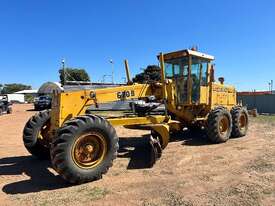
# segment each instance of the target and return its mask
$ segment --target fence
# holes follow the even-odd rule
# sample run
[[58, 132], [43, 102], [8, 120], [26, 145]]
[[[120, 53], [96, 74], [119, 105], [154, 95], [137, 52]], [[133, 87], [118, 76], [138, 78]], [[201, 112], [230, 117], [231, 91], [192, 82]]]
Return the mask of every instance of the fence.
[[259, 114], [260, 113], [266, 113], [275, 114], [275, 94], [271, 94], [255, 95], [240, 95], [239, 93], [238, 98], [238, 102], [240, 102], [240, 100], [245, 107], [246, 105], [248, 109], [252, 109], [256, 108]]

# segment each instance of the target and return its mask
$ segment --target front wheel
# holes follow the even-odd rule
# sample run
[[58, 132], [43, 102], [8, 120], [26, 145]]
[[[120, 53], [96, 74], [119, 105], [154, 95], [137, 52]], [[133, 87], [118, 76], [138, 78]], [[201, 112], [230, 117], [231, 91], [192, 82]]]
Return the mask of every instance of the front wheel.
[[112, 165], [113, 160], [116, 158], [118, 147], [118, 138], [115, 129], [102, 117], [90, 115], [83, 115], [65, 122], [64, 126], [58, 130], [57, 136], [53, 141], [51, 147], [51, 156], [53, 167], [64, 179], [73, 184], [78, 184], [99, 179], [105, 174]]

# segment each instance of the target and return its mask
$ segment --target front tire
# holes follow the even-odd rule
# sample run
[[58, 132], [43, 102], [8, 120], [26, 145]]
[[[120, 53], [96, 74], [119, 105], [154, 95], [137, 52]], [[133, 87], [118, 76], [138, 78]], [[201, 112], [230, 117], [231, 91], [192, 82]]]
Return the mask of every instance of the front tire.
[[209, 139], [214, 143], [219, 143], [226, 142], [229, 138], [231, 133], [232, 127], [232, 122], [231, 115], [228, 110], [223, 107], [217, 107], [210, 112], [207, 121], [207, 134]]
[[48, 110], [44, 110], [31, 117], [26, 124], [23, 131], [23, 140], [25, 148], [27, 149], [29, 153], [35, 156], [40, 159], [49, 159], [50, 155], [49, 154], [49, 148], [46, 144], [46, 138], [47, 138], [50, 121], [50, 111]]
[[232, 132], [231, 136], [236, 138], [239, 137], [245, 136], [247, 132], [248, 128], [249, 119], [248, 118], [248, 113], [246, 108], [240, 106], [236, 106], [231, 109], [232, 121], [233, 122], [232, 127]]
[[118, 147], [118, 138], [115, 130], [108, 121], [101, 117], [92, 115], [83, 115], [65, 122], [64, 126], [58, 130], [57, 136], [53, 141], [51, 147], [51, 156], [53, 168], [67, 181], [74, 184], [78, 184], [99, 179], [105, 174], [112, 165], [113, 160], [116, 159]]

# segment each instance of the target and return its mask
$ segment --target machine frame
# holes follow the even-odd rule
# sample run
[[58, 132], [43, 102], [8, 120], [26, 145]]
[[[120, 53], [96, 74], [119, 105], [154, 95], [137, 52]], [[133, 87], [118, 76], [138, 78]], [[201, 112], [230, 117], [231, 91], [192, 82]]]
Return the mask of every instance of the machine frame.
[[[226, 142], [230, 136], [239, 137], [245, 135], [248, 127], [248, 115], [246, 109], [236, 103], [236, 89], [232, 86], [224, 85], [224, 78], [219, 83], [215, 82], [214, 73], [213, 56], [196, 51], [187, 49], [158, 55], [160, 66], [161, 78], [160, 82], [133, 83], [130, 76], [128, 61], [124, 60], [127, 79], [127, 84], [122, 86], [94, 89], [82, 89], [75, 91], [54, 91], [51, 110], [43, 111], [32, 117], [25, 125], [23, 139], [25, 146], [30, 153], [40, 158], [44, 158], [50, 155], [54, 169], [66, 180], [73, 183], [80, 183], [94, 180], [99, 178], [106, 173], [116, 156], [118, 148], [118, 139], [114, 127], [121, 126], [131, 129], [142, 129], [151, 130], [150, 141], [152, 158], [151, 167], [161, 155], [163, 149], [168, 145], [171, 133], [182, 131], [183, 127], [192, 128], [205, 128], [209, 139], [215, 143]], [[135, 100], [140, 100], [146, 103], [153, 95], [154, 103], [164, 104], [164, 111], [158, 114], [151, 114], [150, 109], [143, 112], [136, 112], [134, 104], [131, 114], [120, 116], [103, 118], [87, 111], [90, 106], [100, 107], [102, 103], [108, 103], [116, 101]], [[172, 75], [168, 76], [165, 70], [172, 65]], [[197, 69], [197, 74], [192, 71]]]

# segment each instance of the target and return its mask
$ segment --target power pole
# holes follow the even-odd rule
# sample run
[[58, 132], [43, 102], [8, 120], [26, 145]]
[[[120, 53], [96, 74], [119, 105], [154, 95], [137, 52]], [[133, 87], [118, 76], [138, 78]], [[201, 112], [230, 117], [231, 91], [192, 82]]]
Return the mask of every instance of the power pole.
[[65, 60], [63, 57], [62, 62], [62, 66], [64, 81], [64, 86], [66, 83], [66, 77], [65, 64]]
[[273, 91], [273, 80], [271, 80], [271, 94]]
[[114, 63], [112, 59], [110, 59], [109, 62], [111, 63], [112, 67], [112, 84], [114, 84]]

